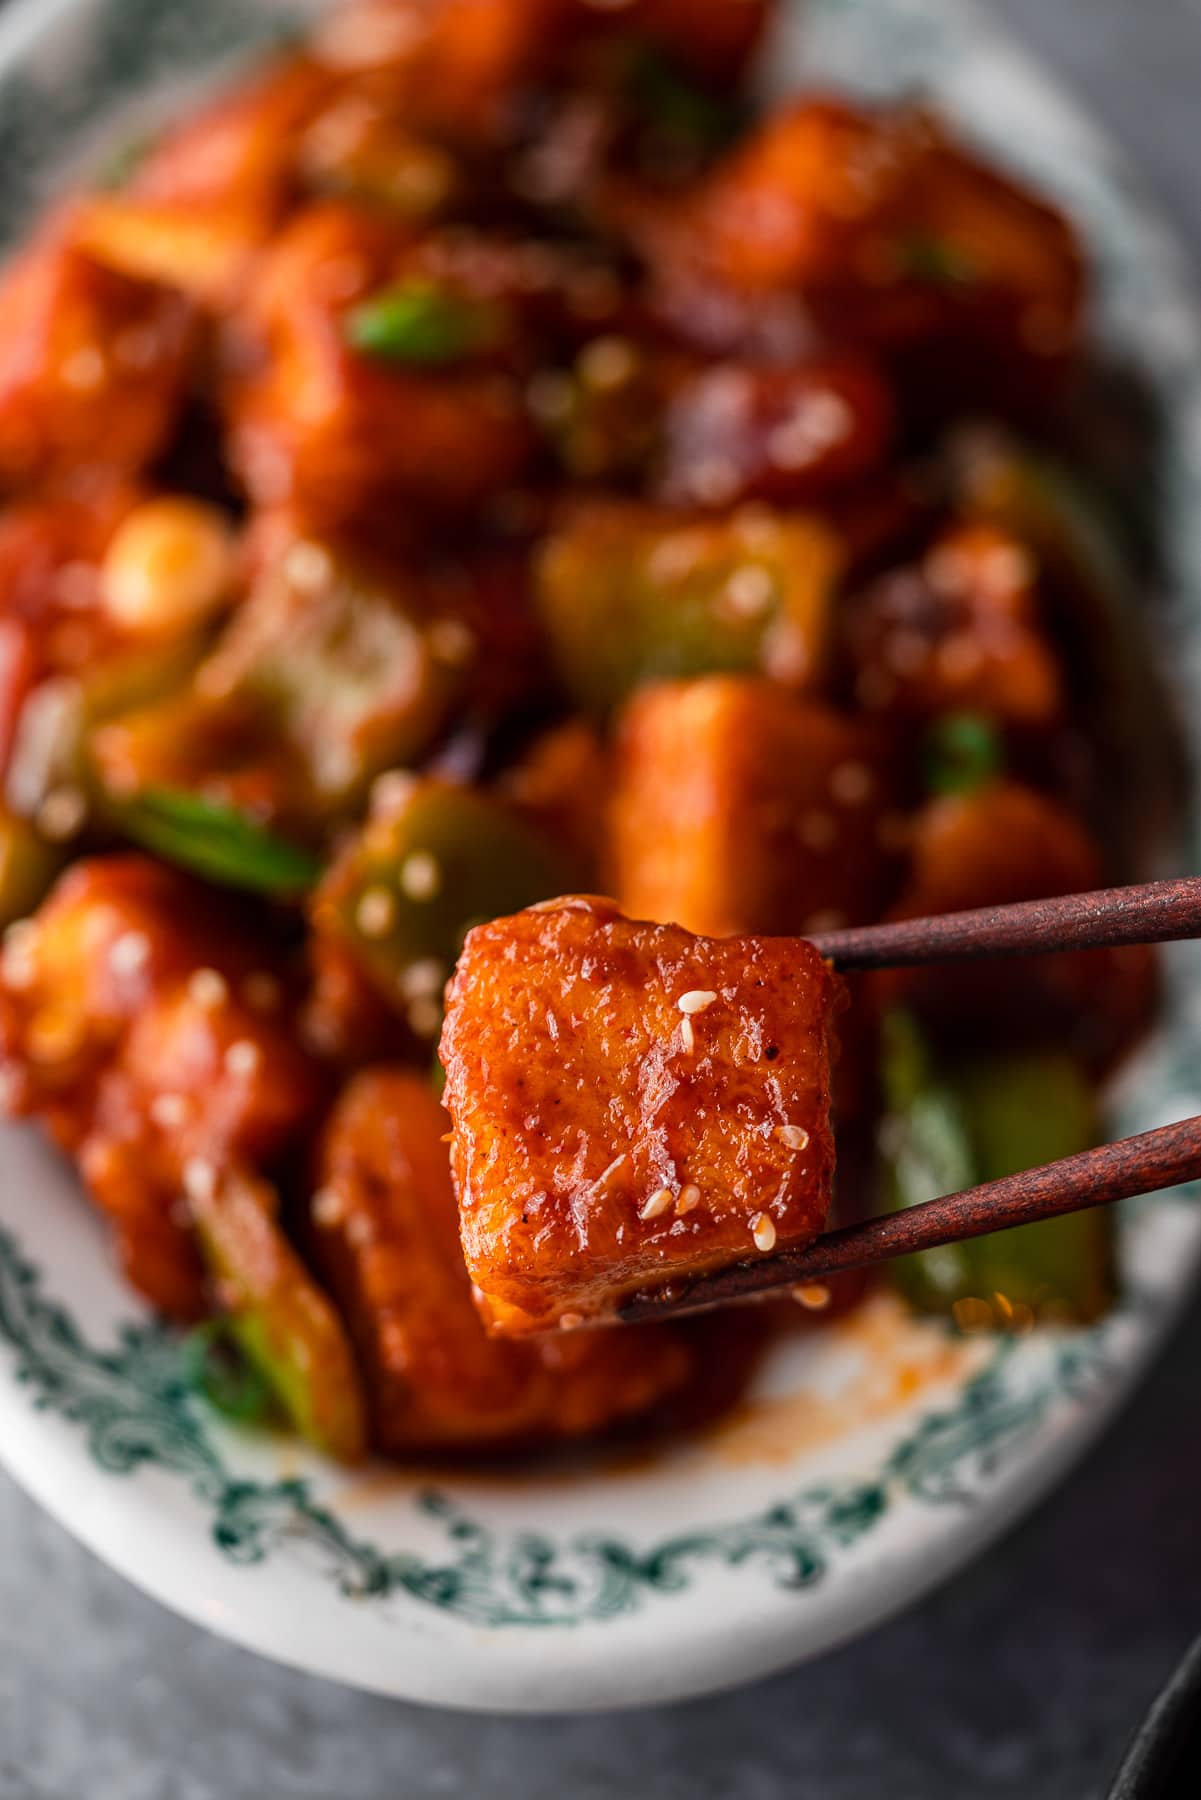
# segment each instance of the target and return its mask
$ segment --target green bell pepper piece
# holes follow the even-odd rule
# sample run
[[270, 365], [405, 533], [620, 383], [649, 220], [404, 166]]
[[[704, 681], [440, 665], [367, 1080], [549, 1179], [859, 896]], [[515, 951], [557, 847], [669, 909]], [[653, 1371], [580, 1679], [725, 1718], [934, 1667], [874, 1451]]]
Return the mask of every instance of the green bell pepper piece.
[[264, 1378], [292, 1425], [321, 1451], [341, 1461], [356, 1461], [366, 1449], [366, 1405], [350, 1343], [332, 1303], [312, 1279], [275, 1217], [275, 1196], [268, 1186], [234, 1170], [189, 1191], [189, 1203], [203, 1256], [220, 1290], [230, 1333], [253, 1368]]
[[570, 870], [556, 851], [491, 795], [439, 779], [414, 777], [398, 804], [372, 818], [336, 861], [318, 890], [312, 906], [315, 930], [333, 932], [384, 996], [404, 1011], [417, 1037], [435, 1038], [440, 1028], [442, 991], [457, 959], [466, 933], [473, 925], [571, 890]]
[[[1097, 1142], [1096, 1106], [1089, 1082], [1074, 1059], [1061, 1052], [983, 1053], [945, 1065], [935, 1057], [913, 1017], [898, 1010], [885, 1019], [883, 1038], [883, 1084], [887, 1113], [880, 1135], [887, 1206], [894, 1211], [1080, 1151]], [[998, 1325], [1027, 1324], [1038, 1318], [1078, 1322], [1093, 1320], [1108, 1308], [1114, 1293], [1113, 1221], [1109, 1211], [1101, 1207], [900, 1258], [892, 1266], [897, 1287], [919, 1311]]]
[[691, 520], [621, 503], [582, 508], [548, 540], [536, 576], [538, 604], [557, 671], [567, 694], [589, 711], [604, 713], [644, 682], [724, 672], [767, 675], [796, 686], [809, 686], [820, 676], [827, 647], [833, 590], [842, 557], [835, 538], [819, 520], [803, 515], [776, 516], [761, 508], [748, 517]]

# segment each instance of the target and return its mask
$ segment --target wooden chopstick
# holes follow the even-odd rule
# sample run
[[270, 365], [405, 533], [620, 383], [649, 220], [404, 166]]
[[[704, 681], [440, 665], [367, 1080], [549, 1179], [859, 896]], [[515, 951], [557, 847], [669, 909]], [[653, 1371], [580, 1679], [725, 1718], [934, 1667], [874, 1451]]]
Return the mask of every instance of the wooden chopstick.
[[824, 1235], [802, 1252], [780, 1254], [738, 1264], [689, 1280], [673, 1279], [662, 1287], [640, 1290], [622, 1303], [617, 1316], [624, 1322], [650, 1321], [697, 1312], [731, 1301], [816, 1282], [840, 1272], [870, 1266], [898, 1256], [1128, 1198], [1201, 1177], [1201, 1116], [1184, 1120]]
[[809, 940], [838, 970], [884, 968], [1065, 950], [1170, 941], [1201, 936], [1201, 877], [1175, 879], [818, 934]]
[[[872, 1266], [889, 1259], [1153, 1191], [1201, 1177], [1201, 1117], [1195, 1117], [823, 1235], [804, 1251], [762, 1257], [694, 1278], [676, 1278], [628, 1296], [617, 1315], [630, 1322], [681, 1316], [735, 1300], [814, 1283], [839, 1272]], [[809, 941], [838, 969], [870, 969], [1177, 940], [1201, 936], [1201, 877], [1175, 879], [818, 934]]]

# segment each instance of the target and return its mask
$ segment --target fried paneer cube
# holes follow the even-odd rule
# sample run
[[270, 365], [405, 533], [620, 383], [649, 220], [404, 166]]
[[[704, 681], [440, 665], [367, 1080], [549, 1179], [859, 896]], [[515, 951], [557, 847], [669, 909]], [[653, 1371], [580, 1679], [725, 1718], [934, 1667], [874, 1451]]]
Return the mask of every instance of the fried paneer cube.
[[572, 896], [472, 930], [449, 990], [441, 1052], [447, 1074], [445, 1099], [455, 1125], [451, 1152], [465, 1258], [486, 1318], [499, 1330], [514, 1335], [606, 1317], [632, 1290], [806, 1244], [822, 1229], [830, 1202], [835, 1150], [830, 1125], [831, 1027], [841, 987], [810, 945], [755, 938], [713, 940], [624, 918], [611, 901]]
[[136, 474], [163, 449], [179, 416], [193, 343], [193, 321], [188, 303], [170, 289], [108, 269], [76, 246], [69, 218], [55, 219], [7, 268], [0, 283], [0, 481], [8, 488], [21, 488], [94, 466]]
[[[982, 1033], [996, 1043], [1048, 1043], [1075, 1052], [1092, 1067], [1104, 1069], [1131, 1046], [1150, 1020], [1156, 989], [1154, 949], [1133, 945], [961, 965], [881, 972], [870, 980], [882, 1008], [902, 1000], [950, 1042], [978, 1045]], [[994, 780], [974, 790], [930, 800], [910, 821], [909, 876], [890, 917], [913, 918], [1090, 890], [1106, 884], [1106, 868], [1098, 845], [1081, 819], [1057, 800], [1015, 780]]]
[[423, 1076], [383, 1066], [357, 1075], [344, 1090], [322, 1135], [310, 1221], [315, 1254], [350, 1326], [367, 1381], [374, 1446], [385, 1453], [510, 1447], [594, 1432], [648, 1410], [678, 1390], [691, 1372], [691, 1353], [680, 1335], [660, 1328], [539, 1343], [513, 1343], [488, 1336], [475, 1306], [463, 1261], [445, 1135], [450, 1120]]
[[138, 157], [127, 181], [117, 189], [92, 195], [81, 204], [77, 227], [80, 243], [100, 262], [125, 274], [164, 283], [207, 305], [231, 305], [240, 295], [254, 257], [276, 227], [293, 195], [302, 134], [334, 86], [329, 72], [301, 55], [279, 61], [167, 130]]
[[322, 1076], [299, 1046], [268, 951], [208, 892], [164, 866], [134, 855], [79, 862], [64, 875], [37, 914], [9, 931], [0, 965], [0, 1046], [6, 1110], [41, 1120], [58, 1143], [75, 1157], [89, 1192], [114, 1224], [120, 1258], [132, 1282], [166, 1313], [189, 1317], [204, 1309], [206, 1290], [185, 1195], [197, 1172], [272, 1163], [321, 1099]]
[[883, 466], [892, 431], [892, 403], [888, 385], [870, 360], [845, 353], [782, 366], [725, 361], [703, 368], [680, 383], [665, 412], [661, 485], [664, 497], [674, 505], [723, 508], [747, 500], [759, 500], [782, 506], [806, 505], [862, 480]]
[[715, 938], [741, 932], [780, 934], [869, 921], [887, 896], [894, 856], [889, 848], [891, 779], [885, 741], [868, 724], [794, 697], [769, 682], [731, 676], [651, 686], [631, 698], [619, 720], [612, 820], [612, 857], [618, 901], [629, 915], [674, 923]]
[[968, 394], [1006, 404], [1020, 385], [1038, 396], [1073, 351], [1080, 330], [1083, 260], [1072, 228], [1057, 211], [968, 155], [927, 113], [909, 106], [867, 109], [817, 95], [780, 109], [739, 142], [688, 200], [636, 206], [630, 226], [657, 274], [662, 304], [679, 330], [711, 339], [801, 341], [815, 323], [829, 341], [873, 347], [907, 372], [906, 399], [945, 405]]
[[1067, 701], [1057, 656], [1043, 626], [1039, 571], [1033, 551], [1010, 532], [989, 522], [963, 522], [942, 533], [917, 564], [894, 569], [879, 577], [846, 608], [845, 638], [855, 670], [856, 697], [867, 710], [920, 719], [957, 711], [978, 711], [1017, 727], [1046, 728], [1062, 721]]
[[[293, 504], [324, 528], [396, 529], [398, 514], [461, 516], [521, 475], [537, 444], [521, 383], [505, 363], [509, 315], [490, 310], [487, 351], [450, 353], [444, 326], [454, 335], [465, 316], [477, 321], [476, 298], [448, 279], [436, 282], [414, 268], [410, 235], [376, 212], [328, 202], [302, 210], [272, 244], [255, 282], [253, 313], [239, 321], [240, 348], [229, 390], [232, 463], [254, 499], [263, 506]], [[437, 353], [431, 356], [431, 332], [439, 335]], [[500, 342], [490, 342], [494, 320]]]

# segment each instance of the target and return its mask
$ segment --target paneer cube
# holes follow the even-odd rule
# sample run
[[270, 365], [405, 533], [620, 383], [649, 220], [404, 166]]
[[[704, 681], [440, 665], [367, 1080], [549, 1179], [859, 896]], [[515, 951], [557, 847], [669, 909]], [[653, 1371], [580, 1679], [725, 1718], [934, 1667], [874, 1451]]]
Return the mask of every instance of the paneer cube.
[[887, 896], [892, 867], [890, 797], [892, 782], [885, 741], [869, 727], [818, 704], [801, 702], [769, 682], [717, 677], [650, 687], [632, 698], [620, 719], [612, 822], [616, 898], [629, 915], [676, 923], [707, 935], [804, 932], [872, 919]]
[[180, 416], [194, 340], [194, 320], [184, 298], [165, 287], [134, 279], [101, 265], [76, 247], [68, 219], [58, 219], [7, 266], [0, 281], [0, 480], [9, 490], [79, 472], [80, 465], [137, 473], [163, 450]]
[[570, 896], [471, 931], [451, 985], [441, 1051], [447, 1072], [446, 1101], [456, 1128], [451, 1151], [464, 1253], [485, 1316], [496, 1329], [516, 1335], [606, 1317], [633, 1290], [807, 1244], [821, 1230], [829, 1207], [834, 1160], [830, 1115], [832, 1023], [841, 987], [814, 950], [804, 943], [747, 938], [716, 941], [624, 918], [611, 901]]
[[917, 564], [895, 568], [878, 577], [846, 610], [845, 638], [856, 673], [855, 695], [865, 710], [918, 719], [956, 711], [978, 711], [1019, 727], [1046, 728], [1062, 722], [1066, 699], [1060, 665], [1045, 626], [1039, 564], [1032, 549], [1014, 534], [992, 523], [961, 522], [941, 534]]
[[659, 1327], [535, 1344], [490, 1339], [474, 1306], [459, 1243], [454, 1195], [444, 1137], [448, 1121], [426, 1078], [383, 1066], [360, 1075], [346, 1087], [323, 1134], [311, 1220], [315, 1255], [349, 1323], [367, 1382], [375, 1446], [386, 1453], [510, 1446], [593, 1432], [646, 1410], [679, 1390], [692, 1371], [691, 1349], [678, 1332]]

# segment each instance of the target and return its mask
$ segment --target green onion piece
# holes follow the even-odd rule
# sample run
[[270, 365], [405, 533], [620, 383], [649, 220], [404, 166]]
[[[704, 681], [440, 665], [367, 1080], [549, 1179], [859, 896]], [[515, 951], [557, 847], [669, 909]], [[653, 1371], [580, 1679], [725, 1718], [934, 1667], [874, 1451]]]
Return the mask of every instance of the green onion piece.
[[927, 789], [934, 795], [967, 794], [986, 786], [1002, 772], [1005, 760], [1003, 739], [995, 723], [984, 714], [958, 713], [945, 715], [930, 728], [924, 746], [924, 766]]
[[912, 236], [902, 241], [897, 248], [903, 273], [914, 279], [938, 286], [968, 286], [978, 279], [979, 271], [972, 259], [957, 246], [945, 240], [922, 236]]
[[216, 1318], [194, 1328], [182, 1342], [185, 1378], [189, 1387], [201, 1395], [221, 1414], [240, 1423], [267, 1423], [280, 1417], [270, 1386], [244, 1353], [228, 1321]]
[[345, 322], [346, 337], [355, 350], [380, 359], [421, 366], [437, 366], [453, 363], [494, 344], [501, 334], [501, 319], [496, 307], [455, 295], [429, 282], [414, 280], [382, 292], [350, 309]]
[[281, 896], [301, 893], [316, 883], [322, 866], [309, 850], [279, 838], [235, 809], [181, 790], [155, 787], [116, 809], [116, 823], [131, 839], [166, 859], [219, 885]]

